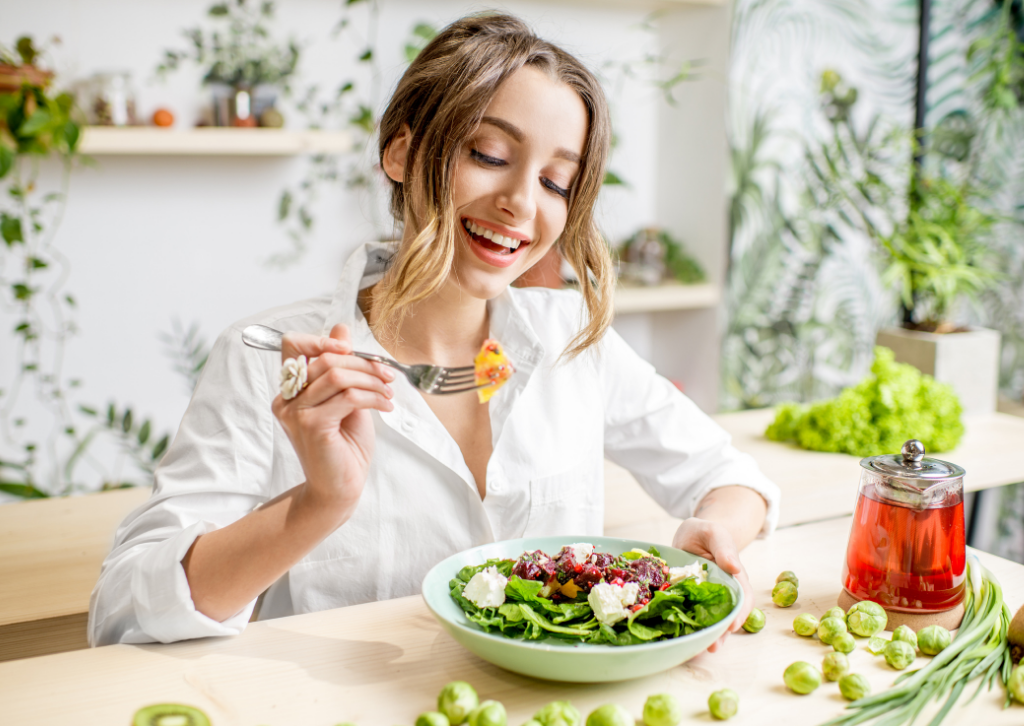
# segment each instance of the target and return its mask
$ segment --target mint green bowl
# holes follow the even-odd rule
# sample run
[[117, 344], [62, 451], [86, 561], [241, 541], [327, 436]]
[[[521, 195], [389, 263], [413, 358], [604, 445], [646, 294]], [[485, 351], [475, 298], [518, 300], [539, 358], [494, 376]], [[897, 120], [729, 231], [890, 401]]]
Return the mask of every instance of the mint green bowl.
[[733, 593], [735, 605], [730, 614], [718, 623], [692, 634], [672, 639], [630, 646], [616, 646], [569, 643], [555, 639], [532, 641], [514, 639], [486, 632], [469, 620], [450, 594], [449, 583], [464, 566], [481, 564], [492, 558], [516, 559], [524, 552], [539, 549], [553, 556], [565, 545], [580, 542], [592, 543], [600, 551], [617, 555], [634, 548], [647, 549], [651, 543], [608, 537], [564, 537], [538, 537], [504, 541], [480, 546], [449, 557], [430, 570], [423, 581], [422, 592], [426, 604], [440, 623], [457, 642], [482, 659], [516, 673], [547, 680], [571, 682], [607, 682], [643, 677], [678, 666], [704, 651], [722, 635], [734, 620], [744, 601], [743, 589], [736, 580], [713, 563], [685, 551], [657, 545], [662, 557], [672, 567], [685, 566], [697, 561], [708, 563], [709, 581], [726, 585]]

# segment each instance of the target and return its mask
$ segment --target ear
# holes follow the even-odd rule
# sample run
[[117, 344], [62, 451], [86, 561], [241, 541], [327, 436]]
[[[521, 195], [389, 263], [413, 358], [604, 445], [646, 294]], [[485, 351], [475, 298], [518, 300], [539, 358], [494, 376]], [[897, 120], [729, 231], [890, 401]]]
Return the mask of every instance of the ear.
[[398, 134], [390, 141], [383, 154], [382, 165], [385, 172], [391, 180], [400, 183], [404, 182], [407, 158], [412, 136], [410, 127], [405, 123]]

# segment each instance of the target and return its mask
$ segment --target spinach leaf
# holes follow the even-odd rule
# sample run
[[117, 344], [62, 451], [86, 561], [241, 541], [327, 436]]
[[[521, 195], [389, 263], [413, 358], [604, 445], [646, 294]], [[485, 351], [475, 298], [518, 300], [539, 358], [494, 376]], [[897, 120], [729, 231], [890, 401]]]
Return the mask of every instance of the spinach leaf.
[[588, 628], [578, 627], [572, 628], [556, 625], [540, 614], [534, 611], [530, 605], [524, 603], [519, 606], [525, 618], [547, 631], [554, 633], [558, 633], [579, 636], [587, 636], [592, 628]]

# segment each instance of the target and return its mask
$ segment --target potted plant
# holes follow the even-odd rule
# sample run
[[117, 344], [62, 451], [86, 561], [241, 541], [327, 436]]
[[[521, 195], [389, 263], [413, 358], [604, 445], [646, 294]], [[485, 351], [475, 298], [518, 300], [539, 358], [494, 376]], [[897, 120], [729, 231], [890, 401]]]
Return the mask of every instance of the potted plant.
[[922, 173], [911, 181], [908, 198], [908, 213], [889, 235], [879, 237], [888, 259], [882, 280], [899, 288], [902, 307], [901, 327], [884, 329], [878, 334], [877, 343], [893, 350], [897, 361], [909, 363], [940, 381], [952, 384], [959, 396], [965, 412], [990, 412], [995, 410], [998, 381], [1000, 338], [998, 331], [959, 324], [953, 318], [961, 301], [975, 299], [999, 280], [986, 241], [998, 217], [974, 204], [980, 193], [969, 183], [958, 184], [940, 176], [929, 176]]
[[[256, 126], [263, 112], [272, 109], [276, 95], [271, 87], [283, 85], [295, 71], [300, 55], [300, 48], [293, 39], [283, 46], [271, 40], [269, 28], [274, 12], [273, 3], [268, 1], [236, 0], [212, 5], [206, 13], [221, 29], [205, 31], [199, 27], [184, 31], [192, 46], [184, 50], [167, 50], [163, 61], [157, 68], [158, 75], [177, 69], [182, 61], [191, 60], [207, 68], [202, 81], [214, 88], [214, 124], [220, 126]], [[281, 117], [275, 110], [263, 125], [281, 126]]]

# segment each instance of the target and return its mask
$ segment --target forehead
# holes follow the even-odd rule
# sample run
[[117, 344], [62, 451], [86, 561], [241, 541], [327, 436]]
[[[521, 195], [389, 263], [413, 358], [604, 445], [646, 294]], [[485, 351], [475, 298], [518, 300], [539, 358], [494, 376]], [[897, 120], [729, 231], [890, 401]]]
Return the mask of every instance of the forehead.
[[531, 66], [523, 66], [501, 84], [485, 110], [484, 116], [502, 120], [516, 127], [524, 137], [522, 141], [545, 151], [553, 152], [558, 149], [568, 150], [578, 156], [582, 155], [588, 130], [587, 110], [578, 93], [570, 86], [549, 76], [546, 72]]

